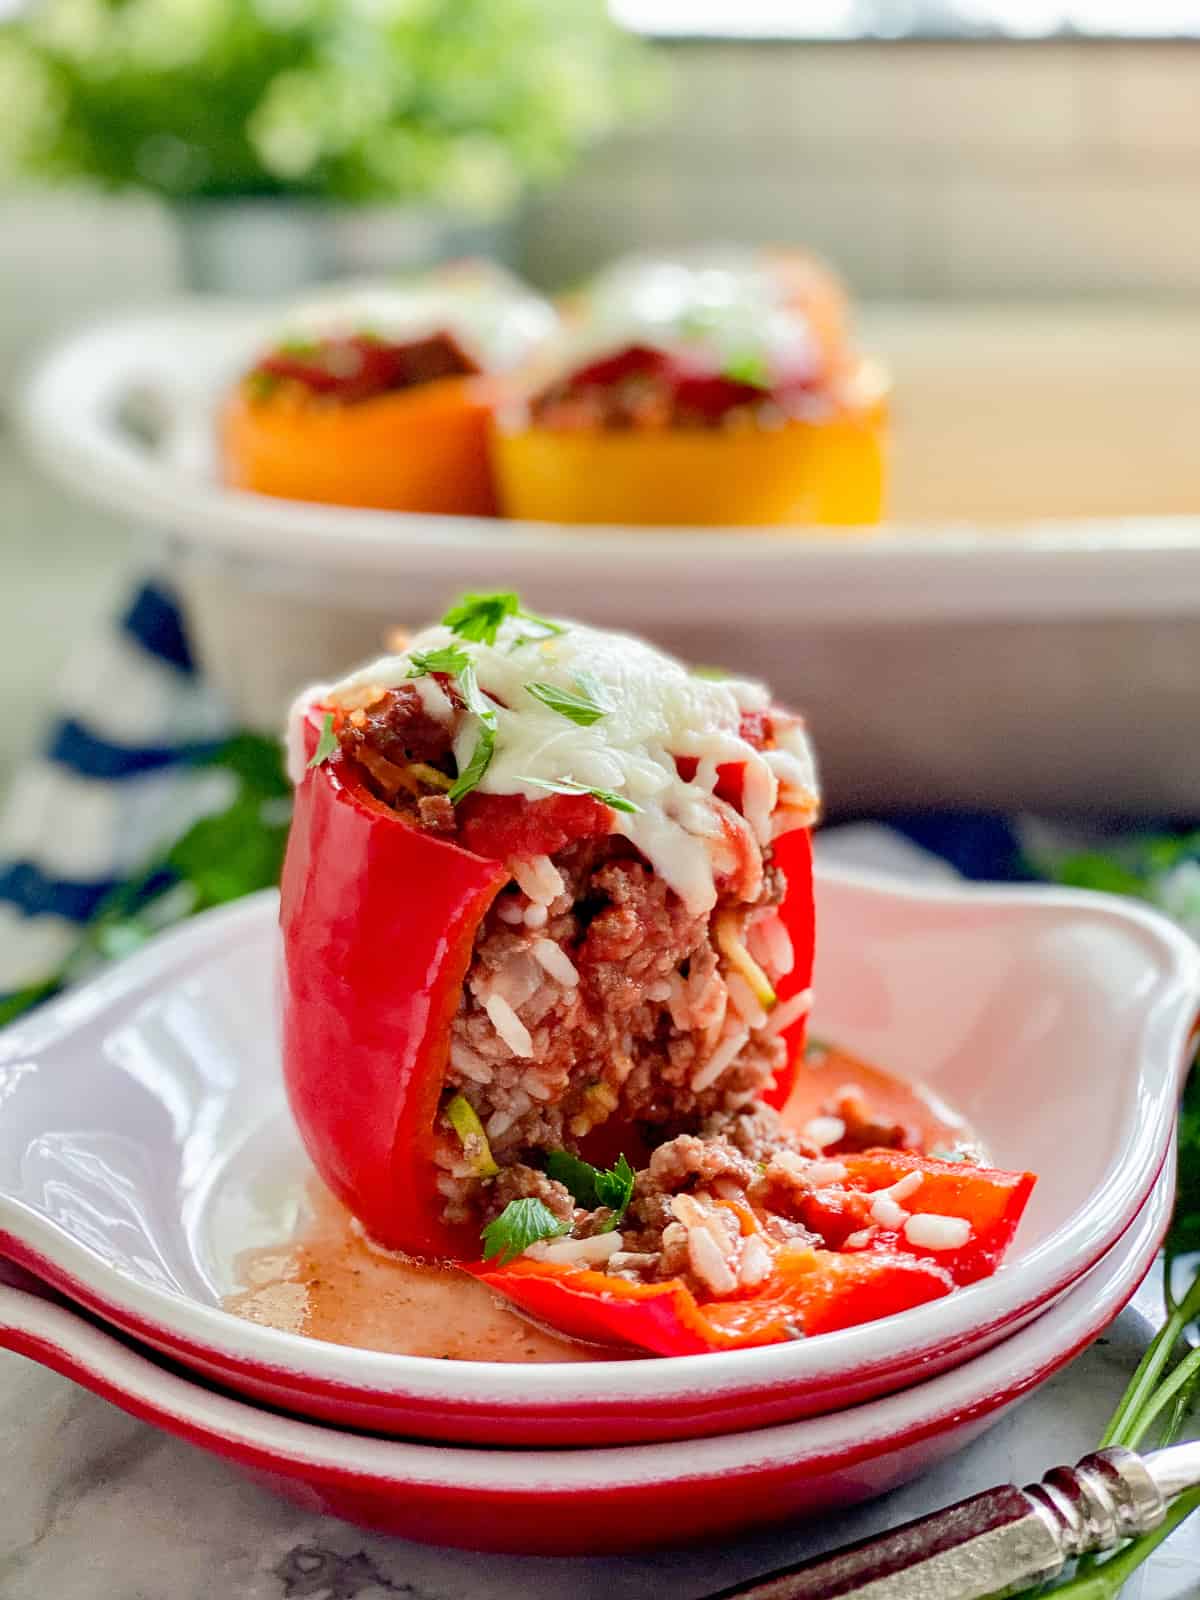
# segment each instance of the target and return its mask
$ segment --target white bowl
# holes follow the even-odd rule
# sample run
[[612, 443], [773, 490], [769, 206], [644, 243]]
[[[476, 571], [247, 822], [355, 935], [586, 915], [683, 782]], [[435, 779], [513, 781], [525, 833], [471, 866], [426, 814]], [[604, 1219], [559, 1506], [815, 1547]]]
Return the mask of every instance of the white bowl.
[[257, 1326], [222, 1310], [240, 1250], [285, 1238], [308, 1169], [283, 1102], [273, 1007], [276, 901], [272, 893], [202, 917], [0, 1036], [0, 1250], [143, 1341], [261, 1400], [355, 1426], [475, 1442], [609, 1443], [737, 1430], [837, 1408], [902, 1386], [975, 1356], [1033, 1317], [1112, 1248], [1139, 1212], [1166, 1158], [1200, 983], [1200, 950], [1163, 918], [1114, 899], [1056, 890], [903, 887], [840, 872], [820, 874], [816, 1033], [929, 1086], [968, 1117], [1000, 1166], [1034, 1169], [1041, 1177], [1007, 1264], [992, 1278], [897, 1317], [783, 1346], [684, 1358], [557, 1366], [441, 1361], [344, 1348]]
[[[335, 678], [355, 660], [377, 653], [386, 626], [427, 621], [461, 588], [520, 587], [537, 607], [643, 633], [686, 657], [758, 674], [808, 714], [816, 735], [833, 804], [860, 809], [927, 803], [1188, 812], [1200, 787], [1200, 752], [1180, 732], [1200, 665], [1194, 617], [1200, 609], [1200, 517], [894, 525], [869, 536], [826, 530], [568, 528], [490, 519], [443, 518], [295, 503], [222, 489], [212, 472], [214, 403], [269, 330], [261, 307], [190, 301], [81, 332], [48, 357], [25, 391], [20, 420], [44, 469], [89, 499], [168, 536], [202, 662], [243, 720], [272, 729], [302, 682]], [[158, 452], [124, 422], [132, 409], [160, 432]]]

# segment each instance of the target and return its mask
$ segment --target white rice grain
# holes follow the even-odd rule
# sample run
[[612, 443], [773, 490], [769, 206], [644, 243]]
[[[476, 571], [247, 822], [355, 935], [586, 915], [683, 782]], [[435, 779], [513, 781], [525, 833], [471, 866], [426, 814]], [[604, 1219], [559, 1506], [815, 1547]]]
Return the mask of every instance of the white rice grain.
[[813, 1003], [813, 990], [808, 988], [780, 1003], [773, 1010], [763, 1032], [767, 1036], [774, 1036], [785, 1030], [811, 1011]]
[[770, 1250], [759, 1235], [751, 1234], [744, 1242], [739, 1266], [738, 1277], [739, 1283], [744, 1287], [753, 1287], [765, 1281], [770, 1276], [773, 1269], [773, 1258]]
[[598, 1265], [606, 1263], [615, 1254], [622, 1250], [623, 1238], [621, 1232], [615, 1231], [582, 1239], [567, 1238], [537, 1241], [526, 1248], [524, 1255], [536, 1260], [561, 1263], [571, 1265]]
[[808, 1166], [806, 1174], [808, 1181], [817, 1187], [835, 1184], [844, 1181], [848, 1175], [848, 1169], [844, 1163], [834, 1160], [815, 1160]]
[[904, 1233], [909, 1242], [918, 1247], [936, 1251], [959, 1249], [968, 1243], [972, 1231], [970, 1223], [964, 1219], [931, 1213], [924, 1213], [910, 1216], [904, 1226]]
[[715, 1294], [729, 1294], [738, 1287], [738, 1280], [717, 1241], [705, 1226], [688, 1229], [688, 1258], [693, 1271]]
[[770, 977], [777, 981], [791, 972], [795, 963], [794, 949], [788, 932], [777, 909], [772, 909], [751, 919], [747, 931], [747, 943], [751, 954], [767, 972]]
[[913, 1171], [898, 1180], [889, 1187], [886, 1192], [896, 1201], [902, 1201], [907, 1199], [917, 1191], [923, 1185], [924, 1175], [919, 1171]]
[[452, 1036], [449, 1055], [451, 1065], [458, 1074], [480, 1084], [490, 1083], [493, 1074], [491, 1065], [456, 1037]]
[[528, 905], [523, 915], [524, 926], [535, 930], [544, 927], [548, 920], [548, 912], [545, 904], [534, 904]]
[[747, 1027], [727, 1033], [704, 1065], [692, 1076], [691, 1087], [695, 1092], [700, 1093], [715, 1084], [732, 1063], [749, 1039], [750, 1031]]
[[753, 1031], [764, 1026], [768, 1020], [768, 1012], [755, 994], [746, 978], [741, 973], [731, 972], [726, 974], [725, 981], [730, 1006]]
[[525, 910], [520, 901], [512, 897], [505, 897], [497, 902], [497, 915], [500, 920], [511, 926], [523, 925]]
[[565, 889], [563, 878], [547, 855], [538, 856], [513, 858], [508, 864], [509, 870], [521, 889], [532, 902], [548, 907]]
[[875, 1237], [875, 1230], [872, 1226], [857, 1231], [847, 1236], [843, 1243], [843, 1249], [854, 1251], [867, 1248]]
[[874, 1196], [870, 1210], [873, 1221], [882, 1227], [893, 1231], [901, 1228], [909, 1218], [909, 1213], [894, 1200], [885, 1190]]
[[846, 1134], [846, 1126], [842, 1119], [835, 1116], [819, 1116], [809, 1120], [802, 1128], [803, 1135], [819, 1148], [824, 1149], [840, 1142]]
[[532, 955], [549, 976], [566, 988], [573, 988], [578, 986], [580, 980], [578, 971], [562, 947], [549, 939], [539, 939], [532, 947]]
[[514, 1055], [530, 1059], [533, 1054], [533, 1043], [529, 1032], [508, 1002], [500, 995], [493, 992], [485, 1000], [485, 1010], [497, 1034], [508, 1046]]

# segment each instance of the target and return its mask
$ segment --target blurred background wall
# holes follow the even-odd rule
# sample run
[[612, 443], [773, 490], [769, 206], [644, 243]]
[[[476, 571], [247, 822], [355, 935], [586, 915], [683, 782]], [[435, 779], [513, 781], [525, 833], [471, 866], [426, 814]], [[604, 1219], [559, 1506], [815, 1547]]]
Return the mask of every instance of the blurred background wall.
[[[816, 43], [660, 42], [673, 82], [668, 104], [651, 125], [601, 145], [568, 178], [523, 207], [514, 229], [518, 262], [539, 283], [557, 288], [621, 250], [724, 237], [805, 241], [833, 257], [860, 295], [891, 298], [1198, 297], [1200, 287], [1200, 43], [1085, 40]], [[177, 250], [169, 220], [153, 201], [60, 193], [0, 195], [0, 349], [7, 369], [48, 331], [103, 307], [168, 294], [176, 282]]]

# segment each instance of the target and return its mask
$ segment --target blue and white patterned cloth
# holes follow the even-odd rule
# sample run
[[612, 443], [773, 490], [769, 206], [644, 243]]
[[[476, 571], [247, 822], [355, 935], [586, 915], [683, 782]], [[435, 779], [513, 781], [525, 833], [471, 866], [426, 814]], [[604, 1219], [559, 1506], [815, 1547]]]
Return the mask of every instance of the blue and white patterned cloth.
[[101, 900], [201, 813], [217, 804], [226, 787], [226, 775], [194, 766], [196, 756], [212, 748], [229, 730], [225, 711], [197, 672], [174, 597], [159, 581], [144, 581], [118, 619], [78, 646], [65, 671], [53, 720], [40, 752], [17, 772], [0, 818], [0, 997], [44, 980], [57, 969]]

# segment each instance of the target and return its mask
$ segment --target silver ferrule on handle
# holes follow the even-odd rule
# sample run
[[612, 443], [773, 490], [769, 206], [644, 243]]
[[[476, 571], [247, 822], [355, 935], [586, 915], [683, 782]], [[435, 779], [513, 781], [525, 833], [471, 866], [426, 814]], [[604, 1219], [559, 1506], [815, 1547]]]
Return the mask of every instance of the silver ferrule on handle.
[[[1146, 1458], [1115, 1447], [1088, 1456], [1074, 1468], [1055, 1468], [1040, 1483], [1021, 1490], [1011, 1485], [991, 1490], [924, 1518], [830, 1555], [723, 1592], [710, 1600], [1002, 1600], [1060, 1574], [1069, 1561], [1089, 1553], [1098, 1553], [1158, 1526], [1165, 1516], [1169, 1496], [1164, 1486], [1178, 1483], [1188, 1463], [1168, 1461], [1174, 1450]], [[1195, 1483], [1200, 1476], [1199, 1446], [1190, 1458]]]

